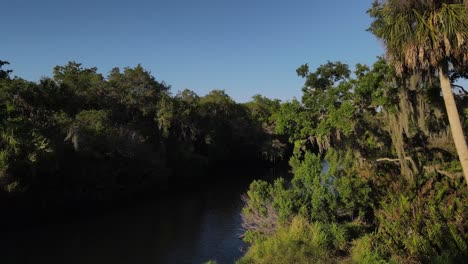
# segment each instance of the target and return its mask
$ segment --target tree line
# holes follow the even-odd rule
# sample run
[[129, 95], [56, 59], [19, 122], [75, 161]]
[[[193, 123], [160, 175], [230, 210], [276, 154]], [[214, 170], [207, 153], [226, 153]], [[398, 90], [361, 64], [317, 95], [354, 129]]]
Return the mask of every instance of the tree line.
[[278, 108], [281, 102], [256, 95], [250, 103], [238, 104], [222, 90], [214, 90], [202, 97], [187, 89], [172, 95], [168, 84], [159, 81], [140, 65], [133, 68], [113, 68], [106, 77], [99, 73], [96, 68], [86, 68], [75, 62], [53, 68], [53, 78], [43, 78], [37, 82], [32, 82], [13, 76], [7, 62], [2, 61], [0, 76], [0, 190], [5, 195], [14, 197], [29, 195], [37, 199], [54, 200], [63, 203], [84, 201], [109, 200], [168, 187], [171, 182], [194, 182], [207, 173], [214, 166], [242, 164], [273, 164], [281, 161], [289, 150], [287, 144], [280, 143], [280, 138], [269, 129], [271, 112]]

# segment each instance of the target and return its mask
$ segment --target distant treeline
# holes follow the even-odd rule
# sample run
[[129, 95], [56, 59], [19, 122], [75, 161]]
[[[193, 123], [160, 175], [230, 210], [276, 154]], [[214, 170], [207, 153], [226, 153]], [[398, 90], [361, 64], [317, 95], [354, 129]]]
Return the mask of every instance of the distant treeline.
[[90, 200], [106, 200], [167, 187], [168, 182], [192, 182], [205, 175], [214, 166], [243, 166], [259, 164], [272, 165], [284, 159], [289, 147], [271, 128], [273, 113], [279, 109], [281, 102], [256, 95], [251, 102], [243, 104], [237, 103], [222, 90], [215, 90], [202, 97], [189, 90], [184, 90], [172, 96], [169, 85], [158, 81], [146, 70], [139, 65], [133, 68], [113, 68], [106, 78], [94, 68], [86, 68], [75, 62], [53, 68], [53, 78], [43, 78], [38, 82], [31, 82], [18, 77], [12, 77], [12, 71], [6, 69], [9, 63], [0, 60], [0, 105], [0, 191], [10, 196], [32, 195], [36, 199], [59, 202]]

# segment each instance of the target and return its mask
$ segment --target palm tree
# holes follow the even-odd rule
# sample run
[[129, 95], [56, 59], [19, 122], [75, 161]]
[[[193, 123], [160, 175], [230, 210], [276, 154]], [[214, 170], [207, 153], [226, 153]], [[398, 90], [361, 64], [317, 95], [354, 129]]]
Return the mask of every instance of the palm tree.
[[382, 2], [377, 0], [369, 11], [374, 20], [369, 30], [385, 43], [388, 60], [393, 64], [400, 75], [407, 73], [431, 73], [438, 72], [443, 96], [455, 146], [463, 169], [465, 179], [468, 184], [468, 150], [457, 108], [455, 102], [449, 77], [449, 68], [457, 69], [465, 67], [468, 63], [468, 0], [445, 0], [387, 0]]

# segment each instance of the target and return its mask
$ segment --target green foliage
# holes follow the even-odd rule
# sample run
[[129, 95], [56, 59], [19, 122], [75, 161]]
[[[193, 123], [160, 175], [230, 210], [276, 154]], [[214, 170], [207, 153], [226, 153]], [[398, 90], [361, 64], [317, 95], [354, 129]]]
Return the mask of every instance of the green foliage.
[[289, 141], [293, 142], [304, 137], [312, 124], [312, 120], [303, 107], [300, 102], [296, 100], [291, 100], [293, 101], [282, 103], [278, 112], [274, 116], [276, 123], [275, 129], [278, 134], [285, 135], [289, 136]]
[[[271, 164], [288, 159], [294, 175], [290, 181], [281, 178], [271, 182], [255, 180], [243, 198], [245, 205], [242, 211], [244, 238], [252, 246], [238, 263], [458, 263], [468, 256], [467, 216], [468, 212], [468, 189], [460, 178], [461, 166], [446, 140], [448, 128], [439, 85], [430, 80], [436, 77], [430, 74], [408, 78], [395, 75], [403, 69], [388, 64], [382, 57], [371, 66], [358, 64], [352, 72], [348, 65], [338, 62], [328, 62], [311, 72], [307, 64], [300, 66], [296, 72], [304, 81], [302, 99], [283, 102], [256, 95], [248, 103], [238, 105], [224, 90], [215, 90], [202, 97], [187, 89], [171, 96], [168, 85], [159, 81], [140, 65], [133, 68], [114, 68], [105, 79], [95, 68], [86, 68], [75, 62], [55, 67], [53, 79], [45, 78], [36, 83], [10, 76], [11, 70], [1, 70], [7, 63], [0, 60], [0, 190], [12, 194], [31, 191], [31, 198], [40, 193], [48, 202], [63, 196], [66, 201], [113, 199], [150, 190], [171, 180], [197, 180], [213, 166], [261, 161]], [[407, 23], [389, 15], [394, 11], [408, 16], [409, 21], [420, 21], [419, 4], [414, 9], [394, 10], [377, 1], [370, 11], [375, 20], [371, 30], [381, 37], [389, 32], [394, 35], [414, 30], [422, 42], [435, 44], [426, 38], [424, 28], [402, 28]], [[427, 46], [415, 53], [410, 47], [393, 58], [402, 61], [418, 53], [417, 61], [431, 59], [431, 54], [425, 53]], [[433, 6], [433, 0], [428, 8], [460, 12], [459, 6]], [[387, 44], [399, 51], [409, 38], [403, 38]], [[452, 61], [460, 51], [446, 47], [445, 54]], [[462, 109], [466, 108], [466, 97], [455, 95]], [[455, 16], [444, 14], [452, 25], [454, 21]], [[453, 33], [448, 32], [449, 41], [454, 41]], [[409, 6], [424, 1], [408, 1]], [[452, 76], [459, 77], [464, 75], [457, 71]], [[415, 61], [405, 61], [410, 66]]]
[[43, 97], [42, 93], [35, 84], [18, 78], [11, 79], [7, 78], [0, 81], [0, 151], [1, 155], [0, 168], [0, 188], [8, 192], [21, 192], [27, 189], [34, 178], [37, 166], [51, 151], [52, 143], [50, 139], [47, 135], [46, 124], [50, 123], [49, 111], [42, 106], [36, 99]]
[[[263, 214], [258, 214], [256, 222], [261, 223], [272, 215], [268, 209], [273, 207], [275, 215], [286, 215], [268, 233], [246, 227], [246, 241], [253, 244], [240, 263], [319, 263], [328, 261], [348, 263], [459, 263], [466, 258], [468, 239], [466, 235], [468, 190], [460, 176], [461, 166], [445, 141], [447, 126], [444, 114], [440, 109], [441, 99], [440, 88], [426, 79], [418, 79], [414, 75], [411, 80], [396, 77], [395, 70], [381, 58], [371, 67], [357, 64], [355, 72], [356, 79], [351, 78], [347, 66], [339, 63], [330, 63], [320, 66], [313, 74], [305, 64], [296, 71], [305, 81], [302, 102], [295, 100], [282, 104], [274, 116], [277, 133], [285, 135], [294, 146], [293, 154], [289, 162], [294, 175], [290, 184], [283, 180], [270, 184], [264, 182], [258, 186], [252, 186], [249, 195], [262, 197], [261, 202], [256, 204], [247, 202], [245, 208], [266, 208]], [[308, 244], [315, 237], [311, 233], [301, 240], [288, 233], [296, 217], [325, 226], [332, 231], [336, 243], [327, 247], [314, 247]], [[409, 164], [412, 177], [407, 177], [402, 164]], [[411, 85], [411, 89], [402, 89], [400, 85]], [[321, 260], [315, 256], [327, 256]]]
[[297, 211], [300, 206], [300, 198], [297, 193], [294, 189], [288, 188], [289, 186], [288, 182], [282, 178], [275, 180], [275, 181], [270, 190], [270, 194], [273, 199], [272, 203], [273, 207], [277, 210], [280, 223], [286, 223], [290, 221]]
[[[106, 89], [109, 97], [117, 104], [127, 109], [127, 116], [134, 119], [143, 116], [154, 116], [158, 102], [168, 91], [170, 87], [163, 82], [157, 82], [150, 72], [144, 69], [141, 65], [137, 65], [135, 68], [125, 67], [122, 73], [119, 68], [115, 68], [110, 72]], [[138, 112], [134, 113], [136, 109]]]
[[302, 102], [295, 100], [282, 104], [279, 110], [275, 115], [277, 133], [287, 135], [290, 142], [295, 144], [294, 153], [299, 155], [312, 146], [322, 153], [331, 148], [347, 146], [353, 149], [357, 148], [356, 141], [361, 139], [362, 133], [367, 133], [369, 142], [374, 149], [362, 148], [359, 152], [374, 152], [382, 148], [381, 130], [375, 117], [381, 108], [391, 106], [396, 101], [395, 94], [390, 76], [392, 71], [383, 59], [379, 59], [372, 68], [358, 64], [355, 71], [357, 78], [352, 80], [348, 65], [338, 62], [323, 64], [314, 72], [309, 72], [308, 66], [304, 65], [297, 70], [298, 74], [305, 79]]
[[411, 71], [431, 73], [445, 61], [449, 61], [457, 68], [464, 67], [468, 61], [466, 54], [468, 50], [468, 45], [464, 40], [468, 35], [468, 20], [467, 10], [462, 1], [406, 1], [391, 0], [387, 1], [375, 1], [372, 8], [368, 12], [374, 20], [369, 30], [382, 40], [386, 46], [386, 50], [392, 62], [399, 73], [404, 73]]
[[[53, 78], [44, 78], [36, 83], [17, 78], [9, 78], [10, 70], [0, 70], [0, 190], [16, 193], [27, 191], [47, 196], [44, 200], [54, 202], [56, 196], [64, 196], [66, 200], [91, 200], [112, 199], [152, 188], [156, 185], [165, 186], [169, 177], [178, 180], [194, 180], [206, 174], [209, 168], [224, 163], [247, 162], [277, 162], [285, 157], [287, 147], [273, 131], [274, 121], [270, 118], [279, 107], [280, 101], [256, 96], [251, 104], [238, 104], [223, 91], [215, 90], [202, 97], [187, 89], [173, 96], [169, 94], [169, 86], [158, 80], [141, 66], [112, 69], [106, 79], [93, 67], [87, 68], [76, 62], [70, 62], [66, 65], [54, 67]], [[7, 62], [0, 61], [0, 66], [5, 66]]]
[[293, 169], [294, 175], [292, 182], [293, 187], [299, 194], [299, 198], [301, 202], [300, 213], [312, 220], [324, 221], [325, 222], [330, 221], [334, 219], [334, 212], [336, 209], [336, 197], [333, 192], [331, 179], [322, 173], [322, 167], [320, 157], [309, 152], [306, 152], [303, 160], [299, 161], [297, 157], [292, 157], [291, 164]]
[[262, 216], [266, 216], [267, 212], [265, 205], [270, 197], [270, 186], [267, 182], [259, 180], [254, 180], [251, 184], [247, 193], [247, 194], [249, 198], [249, 205], [250, 206], [245, 208], [244, 207], [244, 211], [249, 211], [251, 206], [251, 208], [258, 208], [258, 210]]
[[344, 249], [346, 242], [346, 235], [344, 229], [334, 224], [328, 225], [317, 222], [309, 223], [305, 218], [297, 217], [292, 220], [290, 225], [280, 228], [270, 237], [257, 243], [253, 244], [244, 257], [237, 262], [238, 264], [251, 263], [285, 263], [337, 263], [333, 258], [333, 251]]
[[420, 176], [424, 179], [423, 184], [416, 189], [409, 188], [402, 192], [389, 193], [386, 200], [382, 202], [381, 208], [375, 213], [380, 226], [377, 235], [378, 240], [386, 245], [385, 251], [396, 258], [407, 259], [415, 258], [426, 261], [445, 256], [451, 256], [452, 261], [466, 257], [468, 250], [467, 246], [468, 238], [465, 231], [467, 224], [468, 207], [465, 202], [467, 198], [467, 187], [461, 179], [453, 180], [447, 177], [432, 174]]
[[71, 140], [76, 151], [96, 151], [101, 153], [105, 153], [111, 151], [112, 145], [111, 138], [111, 134], [115, 133], [114, 128], [111, 127], [110, 123], [109, 112], [105, 110], [83, 110], [76, 115], [67, 138]]
[[358, 78], [353, 80], [354, 86], [354, 94], [353, 99], [359, 107], [360, 111], [367, 109], [374, 109], [379, 106], [385, 107], [387, 109], [391, 109], [394, 101], [397, 100], [395, 96], [398, 89], [393, 83], [393, 80], [389, 80], [395, 75], [394, 70], [381, 56], [373, 65], [370, 69], [365, 65], [357, 64], [355, 73]]
[[0, 80], [9, 78], [9, 74], [13, 71], [11, 70], [2, 70], [1, 68], [5, 65], [9, 65], [9, 62], [0, 60]]
[[332, 179], [332, 185], [337, 198], [338, 207], [340, 212], [340, 216], [347, 216], [353, 219], [356, 217], [364, 218], [366, 214], [371, 213], [374, 202], [372, 198], [372, 189], [368, 180], [359, 173], [359, 169], [356, 165], [356, 161], [351, 151], [346, 152], [330, 149], [327, 153], [325, 159], [328, 163], [328, 170], [326, 174], [330, 178]]
[[351, 259], [352, 263], [373, 264], [382, 264], [389, 263], [385, 258], [380, 255], [377, 250], [373, 244], [373, 242], [375, 239], [373, 235], [366, 235], [362, 237], [353, 241], [353, 244], [350, 250]]
[[262, 124], [267, 124], [273, 121], [273, 116], [279, 109], [281, 105], [279, 100], [273, 100], [268, 98], [261, 95], [255, 95], [250, 102], [246, 103], [246, 105], [254, 119], [259, 121]]
[[292, 190], [287, 188], [285, 180], [280, 178], [276, 180], [272, 185], [264, 181], [258, 180], [252, 182], [246, 196], [244, 196], [245, 206], [242, 211], [243, 226], [246, 231], [244, 240], [251, 243], [262, 240], [266, 235], [270, 235], [274, 233], [280, 224], [286, 224], [291, 220], [297, 210], [297, 198]]
[[163, 137], [167, 138], [169, 136], [171, 127], [171, 123], [174, 118], [174, 105], [173, 100], [167, 96], [163, 96], [159, 102], [156, 116], [159, 127], [159, 129], [161, 132]]

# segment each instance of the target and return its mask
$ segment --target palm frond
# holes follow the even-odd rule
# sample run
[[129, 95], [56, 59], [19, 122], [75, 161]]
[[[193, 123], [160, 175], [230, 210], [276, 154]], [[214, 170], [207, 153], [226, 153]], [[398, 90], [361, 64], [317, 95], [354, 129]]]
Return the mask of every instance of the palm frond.
[[406, 1], [396, 0], [389, 0], [374, 6], [372, 14], [376, 19], [370, 29], [375, 35], [383, 40], [387, 50], [387, 56], [396, 67], [397, 71], [401, 73], [407, 70], [414, 71], [432, 71], [444, 60], [450, 60], [452, 64], [463, 63], [468, 63], [467, 57], [468, 49], [468, 10], [465, 5], [468, 1], [452, 0], [438, 1], [434, 0], [430, 1], [410, 0]]

